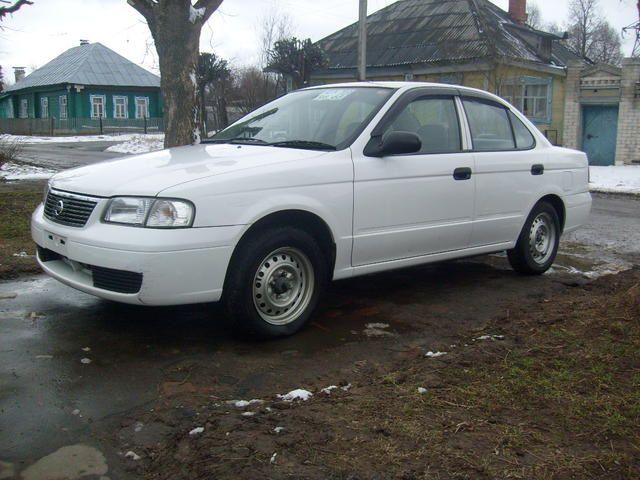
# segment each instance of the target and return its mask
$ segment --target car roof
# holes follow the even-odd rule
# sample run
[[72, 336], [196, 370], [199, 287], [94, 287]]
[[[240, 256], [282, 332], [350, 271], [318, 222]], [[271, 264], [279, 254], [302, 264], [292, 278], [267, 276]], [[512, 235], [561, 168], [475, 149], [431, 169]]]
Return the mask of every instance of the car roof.
[[473, 96], [486, 98], [503, 104], [508, 105], [503, 99], [489, 92], [474, 88], [453, 84], [438, 83], [432, 82], [408, 81], [359, 81], [355, 82], [348, 82], [319, 85], [306, 88], [307, 89], [332, 88], [376, 87], [387, 88], [391, 88], [406, 91], [417, 88], [430, 88], [442, 90], [447, 89], [458, 92], [462, 94], [468, 94]]

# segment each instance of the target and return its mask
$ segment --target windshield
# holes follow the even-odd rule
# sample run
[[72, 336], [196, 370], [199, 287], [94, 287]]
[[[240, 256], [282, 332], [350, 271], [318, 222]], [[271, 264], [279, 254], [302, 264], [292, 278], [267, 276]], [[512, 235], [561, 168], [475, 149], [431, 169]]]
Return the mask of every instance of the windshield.
[[240, 143], [323, 150], [333, 150], [345, 148], [353, 142], [366, 125], [393, 93], [395, 89], [374, 87], [327, 87], [293, 92], [271, 102], [260, 108], [213, 136], [211, 140], [216, 143]]

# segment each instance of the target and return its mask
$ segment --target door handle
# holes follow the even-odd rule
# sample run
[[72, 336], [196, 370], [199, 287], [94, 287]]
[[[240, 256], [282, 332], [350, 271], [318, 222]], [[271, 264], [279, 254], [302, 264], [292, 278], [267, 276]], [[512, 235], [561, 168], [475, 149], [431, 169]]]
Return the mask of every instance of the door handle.
[[598, 138], [598, 136], [590, 134], [588, 134], [586, 135], [587, 139]]
[[533, 164], [531, 168], [531, 174], [534, 175], [542, 175], [544, 172], [544, 165], [540, 164]]
[[471, 178], [472, 172], [471, 168], [467, 167], [459, 167], [461, 168], [456, 168], [453, 173], [453, 178], [456, 180], [467, 180]]

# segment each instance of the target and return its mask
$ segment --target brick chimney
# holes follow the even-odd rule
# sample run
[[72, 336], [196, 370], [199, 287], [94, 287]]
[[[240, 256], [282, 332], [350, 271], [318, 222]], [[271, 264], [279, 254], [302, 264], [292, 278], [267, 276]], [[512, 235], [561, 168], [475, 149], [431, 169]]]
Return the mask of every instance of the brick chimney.
[[24, 79], [25, 75], [25, 67], [13, 67], [14, 71], [15, 81], [15, 83], [17, 83], [23, 79]]
[[516, 22], [520, 24], [525, 24], [527, 20], [526, 5], [526, 0], [509, 0], [509, 8], [508, 12], [512, 19]]

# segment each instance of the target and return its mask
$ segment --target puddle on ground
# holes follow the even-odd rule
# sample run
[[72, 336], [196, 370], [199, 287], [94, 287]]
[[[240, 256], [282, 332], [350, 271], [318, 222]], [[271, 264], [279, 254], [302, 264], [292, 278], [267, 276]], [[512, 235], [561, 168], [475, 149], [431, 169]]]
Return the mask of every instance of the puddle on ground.
[[[600, 249], [593, 248], [586, 245], [569, 242], [562, 242], [558, 253], [555, 262], [546, 274], [550, 275], [559, 274], [564, 274], [577, 275], [587, 279], [594, 280], [605, 275], [621, 273], [633, 267], [632, 263], [622, 259], [614, 253]], [[488, 263], [497, 269], [510, 269], [509, 264], [498, 259], [506, 259], [506, 251], [494, 254], [490, 254]]]
[[24, 480], [78, 480], [88, 476], [97, 476], [102, 480], [109, 480], [104, 475], [108, 472], [108, 468], [106, 460], [103, 454], [95, 448], [80, 444], [63, 447], [49, 455], [42, 458], [21, 472], [21, 478]]
[[553, 266], [549, 271], [549, 274], [560, 273], [567, 273], [581, 276], [585, 278], [593, 280], [605, 275], [621, 273], [633, 267], [632, 263], [621, 258], [613, 252], [605, 250], [571, 242], [563, 242]]

